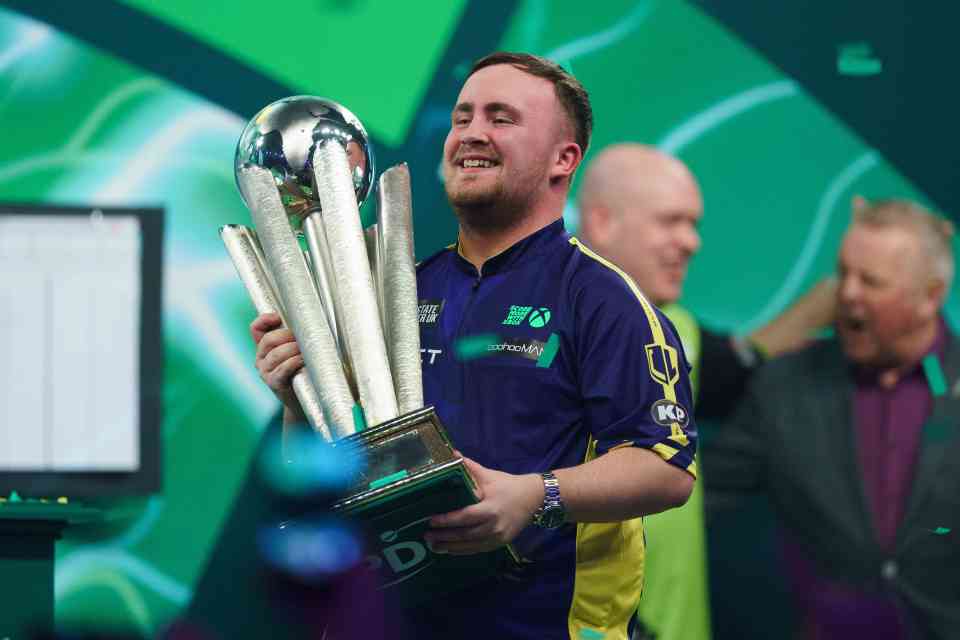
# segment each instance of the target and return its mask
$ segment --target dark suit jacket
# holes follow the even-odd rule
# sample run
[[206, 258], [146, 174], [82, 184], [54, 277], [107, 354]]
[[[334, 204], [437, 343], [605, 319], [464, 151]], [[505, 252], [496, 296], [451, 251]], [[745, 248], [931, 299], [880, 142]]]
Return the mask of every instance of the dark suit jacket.
[[[960, 638], [960, 342], [950, 335], [942, 367], [947, 383], [947, 394], [934, 399], [933, 413], [924, 428], [912, 489], [893, 553], [885, 556], [877, 543], [856, 455], [855, 429], [852, 420], [853, 384], [839, 344], [834, 340], [820, 342], [798, 353], [772, 361], [757, 372], [737, 413], [704, 450], [700, 463], [709, 498], [711, 493], [766, 490], [783, 524], [813, 555], [822, 575], [869, 591], [890, 590], [902, 600], [924, 637], [947, 640]], [[708, 375], [722, 375], [723, 371], [711, 371]]]

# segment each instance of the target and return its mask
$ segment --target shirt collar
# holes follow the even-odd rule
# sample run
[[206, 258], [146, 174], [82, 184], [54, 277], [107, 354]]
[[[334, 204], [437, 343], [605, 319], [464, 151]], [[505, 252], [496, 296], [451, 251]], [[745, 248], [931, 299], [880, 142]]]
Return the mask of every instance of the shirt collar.
[[[949, 337], [945, 321], [942, 316], [938, 320], [938, 326], [935, 339], [929, 348], [910, 368], [905, 370], [898, 380], [904, 380], [913, 376], [924, 375], [922, 365], [924, 359], [928, 356], [933, 355], [942, 363]], [[856, 366], [854, 370], [856, 379], [860, 384], [872, 385], [877, 384], [882, 370], [874, 367]]]
[[[481, 273], [485, 277], [523, 265], [530, 261], [549, 248], [558, 240], [565, 240], [566, 234], [562, 217], [520, 240], [500, 253], [488, 259], [483, 263]], [[460, 254], [459, 240], [454, 247], [456, 265], [470, 275], [476, 277], [478, 274], [475, 266]]]

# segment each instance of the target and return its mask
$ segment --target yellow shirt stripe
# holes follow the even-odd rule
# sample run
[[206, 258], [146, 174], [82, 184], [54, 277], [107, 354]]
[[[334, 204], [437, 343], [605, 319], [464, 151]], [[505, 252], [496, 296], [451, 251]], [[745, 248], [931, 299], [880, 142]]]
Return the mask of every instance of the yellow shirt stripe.
[[[650, 327], [655, 344], [661, 348], [665, 355], [676, 353], [675, 349], [667, 344], [662, 326], [652, 304], [644, 296], [630, 276], [613, 263], [600, 256], [581, 243], [576, 237], [571, 237], [569, 242], [586, 255], [614, 271], [625, 281], [640, 303]], [[668, 439], [675, 441], [681, 446], [687, 446], [689, 441], [680, 425], [675, 422], [671, 424], [671, 434]], [[675, 380], [657, 380], [661, 385], [665, 399], [676, 402]], [[680, 363], [676, 361], [675, 365], [679, 367]]]
[[[568, 629], [571, 639], [578, 639], [594, 633], [602, 634], [605, 640], [627, 640], [626, 629], [642, 593], [645, 561], [644, 527], [642, 517], [625, 521], [609, 523], [578, 523], [576, 538], [576, 566], [573, 598], [568, 618]], [[569, 242], [586, 255], [614, 271], [625, 281], [638, 300], [648, 321], [655, 345], [662, 349], [666, 358], [674, 350], [667, 343], [663, 328], [655, 310], [630, 277], [616, 266], [593, 252], [572, 237]], [[676, 402], [675, 381], [663, 376], [664, 380], [657, 380], [666, 399]], [[657, 443], [651, 449], [667, 461], [673, 458], [680, 450], [663, 443]], [[680, 447], [689, 445], [685, 434], [678, 423], [672, 423], [670, 438]], [[590, 437], [585, 462], [596, 458], [596, 441]], [[695, 476], [695, 464], [690, 464], [686, 470]]]

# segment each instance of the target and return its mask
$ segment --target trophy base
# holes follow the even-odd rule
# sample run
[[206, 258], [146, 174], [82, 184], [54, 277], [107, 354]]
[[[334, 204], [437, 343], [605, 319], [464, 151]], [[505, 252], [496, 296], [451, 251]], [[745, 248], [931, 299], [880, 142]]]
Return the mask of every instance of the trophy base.
[[402, 606], [412, 606], [478, 582], [514, 567], [518, 561], [517, 555], [509, 545], [490, 552], [465, 556], [435, 554], [426, 547], [423, 536], [433, 515], [453, 511], [478, 502], [475, 483], [465, 468], [462, 457], [456, 454], [433, 408], [428, 407], [407, 414], [334, 443], [335, 447], [347, 446], [361, 448], [367, 456], [367, 470], [332, 509], [360, 523], [367, 533], [370, 553], [366, 561], [381, 573], [381, 588], [394, 595]]

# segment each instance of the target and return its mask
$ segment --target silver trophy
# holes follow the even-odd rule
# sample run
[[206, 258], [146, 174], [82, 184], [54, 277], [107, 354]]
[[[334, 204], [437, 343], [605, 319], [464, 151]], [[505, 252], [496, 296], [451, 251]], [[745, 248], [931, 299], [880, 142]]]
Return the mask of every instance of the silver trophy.
[[[433, 409], [423, 405], [409, 170], [404, 163], [387, 169], [378, 179], [378, 221], [364, 232], [359, 212], [373, 185], [374, 159], [364, 126], [349, 110], [331, 100], [300, 95], [272, 103], [257, 114], [245, 128], [236, 147], [235, 170], [238, 185], [256, 229], [228, 224], [220, 234], [258, 312], [278, 312], [298, 341], [306, 366], [293, 380], [293, 388], [313, 429], [334, 446], [362, 447], [367, 457], [366, 469], [334, 508], [364, 520], [374, 532], [371, 538], [381, 550], [385, 586], [404, 584], [403, 599], [411, 603], [476, 579], [492, 567], [514, 558], [512, 550], [462, 559], [439, 559], [421, 545], [427, 517], [477, 502], [476, 487], [453, 448]], [[392, 561], [399, 545], [412, 554], [406, 562]], [[462, 564], [464, 571], [451, 571], [451, 565]], [[440, 570], [424, 571], [436, 562]]]
[[[282, 317], [292, 330], [303, 352], [307, 373], [317, 393], [326, 427], [312, 426], [339, 439], [361, 430], [365, 423], [378, 424], [397, 417], [398, 409], [360, 217], [358, 208], [370, 191], [374, 167], [366, 133], [356, 116], [334, 102], [302, 95], [275, 102], [256, 115], [241, 134], [235, 158], [235, 173], [242, 196], [250, 210], [266, 263], [266, 271], [274, 276]], [[411, 304], [416, 305], [415, 276], [410, 291]], [[305, 255], [298, 236], [304, 236], [310, 252]], [[320, 416], [308, 414], [308, 420], [316, 421]]]

